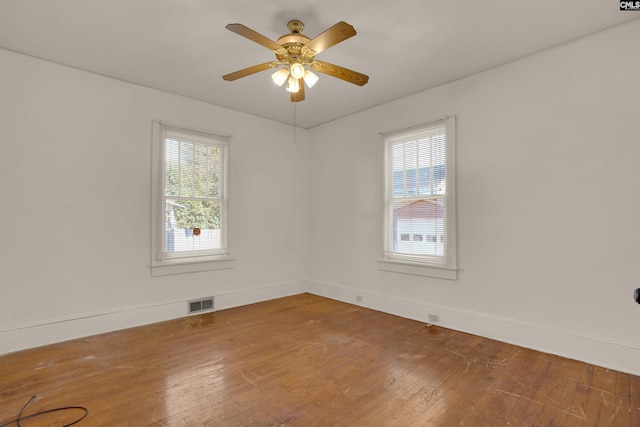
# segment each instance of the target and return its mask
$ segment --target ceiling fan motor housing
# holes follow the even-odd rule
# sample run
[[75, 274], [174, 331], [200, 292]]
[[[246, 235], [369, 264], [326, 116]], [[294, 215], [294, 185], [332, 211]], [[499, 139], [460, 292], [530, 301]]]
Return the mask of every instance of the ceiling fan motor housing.
[[287, 52], [287, 56], [276, 52], [276, 56], [279, 61], [283, 62], [283, 65], [289, 65], [297, 60], [304, 64], [309, 64], [315, 54], [308, 49], [303, 50], [303, 46], [312, 40], [301, 33], [302, 29], [304, 28], [304, 24], [298, 20], [291, 20], [287, 25], [291, 33], [281, 36], [277, 41]]

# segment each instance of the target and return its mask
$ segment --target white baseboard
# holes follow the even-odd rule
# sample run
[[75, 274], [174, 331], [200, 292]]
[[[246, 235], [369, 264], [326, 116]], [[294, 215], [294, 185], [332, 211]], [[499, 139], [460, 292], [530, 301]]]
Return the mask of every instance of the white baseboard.
[[[176, 301], [164, 302], [152, 304], [123, 307], [108, 311], [89, 313], [70, 317], [51, 319], [0, 329], [0, 354], [4, 354], [30, 348], [113, 331], [184, 317], [188, 316], [188, 299]], [[307, 292], [308, 285], [307, 281], [300, 281], [241, 290], [221, 294], [203, 295], [202, 297], [215, 296], [215, 310], [219, 310]]]
[[[437, 324], [447, 328], [485, 337], [531, 349], [537, 350], [640, 376], [640, 345], [553, 327], [521, 321], [515, 319], [419, 301], [401, 298], [325, 282], [301, 281], [240, 290], [221, 294], [202, 295], [215, 297], [215, 309], [220, 310], [255, 303], [306, 292], [431, 324], [427, 315], [436, 314], [440, 320]], [[103, 312], [90, 313], [73, 317], [53, 319], [0, 329], [0, 355], [30, 348], [187, 316], [187, 299], [153, 304], [125, 307]]]
[[434, 304], [424, 301], [410, 300], [391, 295], [382, 294], [320, 281], [310, 281], [308, 289], [310, 293], [427, 323], [434, 323], [429, 320], [429, 314], [434, 314], [440, 319], [437, 324], [444, 327], [560, 356], [635, 375], [640, 375], [640, 344], [625, 342], [599, 336], [547, 326], [479, 312]]
[[305, 293], [309, 286], [309, 282], [305, 280], [300, 281], [263, 287], [235, 291], [216, 295], [215, 309], [219, 310], [231, 308], [260, 302], [283, 297]]

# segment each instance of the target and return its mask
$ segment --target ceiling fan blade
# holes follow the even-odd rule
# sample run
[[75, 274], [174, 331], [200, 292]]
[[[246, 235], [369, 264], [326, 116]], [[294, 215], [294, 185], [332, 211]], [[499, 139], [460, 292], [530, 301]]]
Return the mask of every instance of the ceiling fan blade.
[[227, 81], [231, 81], [254, 74], [255, 73], [267, 70], [273, 68], [279, 64], [276, 62], [269, 62], [257, 65], [256, 65], [222, 76], [223, 79]]
[[236, 23], [228, 24], [225, 28], [233, 32], [257, 43], [275, 52], [282, 54], [287, 54], [286, 50], [279, 44], [251, 29], [242, 24]]
[[342, 21], [341, 21], [336, 24], [314, 38], [305, 45], [305, 46], [313, 51], [317, 54], [357, 34], [353, 26]]
[[369, 78], [367, 75], [329, 63], [321, 61], [314, 61], [311, 65], [313, 70], [332, 76], [357, 85], [362, 86], [368, 82]]
[[290, 95], [291, 99], [291, 102], [299, 102], [304, 100], [305, 98], [305, 94], [304, 83], [303, 79], [298, 79], [299, 87], [299, 91], [295, 93], [291, 93]]

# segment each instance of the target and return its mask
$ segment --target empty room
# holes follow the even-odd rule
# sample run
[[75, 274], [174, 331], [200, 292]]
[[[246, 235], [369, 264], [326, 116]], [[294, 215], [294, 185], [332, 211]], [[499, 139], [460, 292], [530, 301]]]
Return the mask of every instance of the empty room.
[[640, 426], [640, 2], [616, 0], [0, 0], [0, 427], [77, 426]]

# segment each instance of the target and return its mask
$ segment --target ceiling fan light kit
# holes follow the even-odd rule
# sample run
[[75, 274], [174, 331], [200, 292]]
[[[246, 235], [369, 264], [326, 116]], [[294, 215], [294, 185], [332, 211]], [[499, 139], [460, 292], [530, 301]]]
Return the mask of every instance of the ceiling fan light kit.
[[356, 31], [352, 26], [342, 21], [336, 24], [311, 40], [301, 33], [305, 26], [300, 20], [292, 20], [286, 25], [291, 32], [282, 36], [275, 42], [247, 27], [238, 23], [226, 25], [227, 29], [251, 40], [271, 50], [275, 55], [277, 60], [257, 65], [222, 76], [224, 80], [231, 81], [273, 68], [282, 67], [272, 74], [272, 80], [280, 87], [287, 81], [286, 91], [290, 92], [291, 102], [299, 102], [305, 99], [304, 84], [311, 89], [320, 79], [311, 70], [335, 77], [357, 85], [362, 86], [368, 82], [369, 77], [360, 73], [322, 61], [315, 60], [315, 56], [321, 52], [355, 35]]

